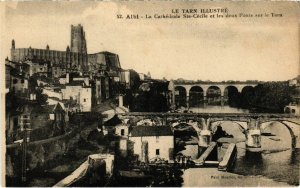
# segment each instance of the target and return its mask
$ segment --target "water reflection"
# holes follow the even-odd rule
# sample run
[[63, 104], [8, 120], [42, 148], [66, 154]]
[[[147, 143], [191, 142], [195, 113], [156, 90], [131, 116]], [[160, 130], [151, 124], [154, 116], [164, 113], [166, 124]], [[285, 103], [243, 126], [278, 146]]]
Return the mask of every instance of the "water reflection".
[[233, 172], [236, 173], [246, 175], [262, 175], [262, 170], [260, 170], [264, 168], [264, 165], [262, 155], [261, 153], [255, 153], [246, 151], [244, 156], [240, 157], [236, 162], [234, 169], [233, 167]]

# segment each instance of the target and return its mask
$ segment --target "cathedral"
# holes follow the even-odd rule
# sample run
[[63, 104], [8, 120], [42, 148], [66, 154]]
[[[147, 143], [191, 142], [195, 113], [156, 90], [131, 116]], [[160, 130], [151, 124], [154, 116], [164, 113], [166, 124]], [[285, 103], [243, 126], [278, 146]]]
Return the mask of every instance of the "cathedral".
[[87, 50], [86, 45], [85, 34], [82, 26], [80, 24], [76, 26], [71, 25], [71, 49], [68, 45], [65, 51], [51, 50], [48, 44], [45, 49], [37, 49], [29, 47], [30, 48], [16, 48], [14, 39], [12, 41], [11, 54], [11, 61], [18, 62], [23, 61], [29, 59], [47, 61], [51, 63], [51, 65], [59, 65], [64, 68], [70, 70], [86, 70], [88, 58], [87, 55]]
[[6, 59], [7, 64], [20, 65], [26, 74], [25, 77], [29, 77], [33, 75], [59, 79], [60, 77], [64, 77], [67, 73], [72, 73], [76, 72], [94, 79], [94, 81], [98, 83], [100, 89], [97, 91], [103, 100], [113, 96], [117, 94], [119, 86], [125, 84], [125, 75], [120, 63], [118, 55], [107, 51], [99, 52], [91, 54], [87, 54], [87, 44], [83, 27], [81, 24], [75, 26], [71, 25], [71, 29], [70, 46], [66, 46], [66, 51], [51, 50], [48, 44], [45, 49], [38, 49], [30, 47], [28, 48], [16, 48], [16, 44], [14, 40], [12, 40], [11, 53], [11, 60]]

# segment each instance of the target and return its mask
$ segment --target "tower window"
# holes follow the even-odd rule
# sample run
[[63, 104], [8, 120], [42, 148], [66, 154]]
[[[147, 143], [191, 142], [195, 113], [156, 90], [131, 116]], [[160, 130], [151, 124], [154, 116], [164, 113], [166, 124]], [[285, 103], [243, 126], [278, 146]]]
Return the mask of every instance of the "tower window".
[[156, 149], [156, 155], [160, 155], [160, 150], [158, 149]]

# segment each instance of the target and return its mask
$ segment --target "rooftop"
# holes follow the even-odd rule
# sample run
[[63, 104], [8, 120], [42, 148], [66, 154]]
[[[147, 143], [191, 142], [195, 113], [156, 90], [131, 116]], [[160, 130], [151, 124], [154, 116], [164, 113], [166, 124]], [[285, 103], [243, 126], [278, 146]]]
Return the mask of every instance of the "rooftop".
[[171, 127], [167, 126], [135, 126], [130, 133], [132, 137], [151, 136], [173, 136], [173, 131], [172, 133]]
[[117, 55], [117, 54], [107, 51], [102, 51], [100, 52], [99, 52], [88, 54], [89, 55], [102, 54], [116, 55]]
[[85, 86], [85, 82], [82, 80], [75, 80], [71, 81], [67, 84], [65, 85], [68, 86]]

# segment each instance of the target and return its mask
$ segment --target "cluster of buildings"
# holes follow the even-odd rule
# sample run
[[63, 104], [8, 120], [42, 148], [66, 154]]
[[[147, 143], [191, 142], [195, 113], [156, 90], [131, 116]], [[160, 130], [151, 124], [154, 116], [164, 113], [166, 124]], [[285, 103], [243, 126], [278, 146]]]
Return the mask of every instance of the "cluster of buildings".
[[162, 125], [156, 122], [155, 123], [148, 119], [138, 122], [133, 126], [129, 119], [125, 119], [115, 125], [105, 126], [101, 127], [104, 134], [112, 134], [116, 135], [120, 137], [120, 141], [119, 148], [123, 155], [127, 155], [130, 153], [137, 156], [138, 160], [146, 163], [154, 161], [159, 161], [161, 160], [166, 161], [170, 161], [174, 160], [174, 134], [172, 128], [169, 126]]
[[55, 97], [60, 100], [69, 99], [77, 100], [82, 106], [77, 110], [84, 111], [91, 111], [92, 100], [97, 104], [118, 94], [117, 88], [126, 87], [125, 72], [121, 67], [118, 55], [110, 52], [101, 52], [93, 54], [87, 54], [87, 47], [85, 37], [85, 33], [81, 25], [75, 26], [71, 25], [71, 47], [67, 46], [66, 51], [51, 50], [48, 44], [45, 49], [25, 48], [16, 48], [16, 44], [14, 40], [12, 41], [11, 52], [11, 59], [6, 58], [6, 87], [8, 90], [23, 96], [30, 96], [29, 85], [28, 81], [32, 77], [36, 78], [41, 87], [47, 87], [46, 92], [50, 98]]
[[[71, 37], [70, 46], [67, 46], [65, 51], [52, 50], [47, 44], [45, 49], [27, 48], [17, 48], [15, 40], [12, 40], [11, 49], [11, 57], [5, 59], [6, 81], [6, 93], [10, 94], [29, 102], [37, 101], [42, 94], [47, 95], [47, 100], [43, 107], [49, 109], [47, 117], [49, 121], [57, 105], [67, 114], [70, 112], [91, 112], [94, 107], [109, 99], [114, 99], [127, 89], [130, 89], [130, 71], [122, 69], [118, 55], [110, 52], [105, 51], [92, 54], [87, 54], [87, 44], [83, 27], [80, 24], [76, 26], [71, 25]], [[27, 108], [17, 112], [13, 112], [14, 116], [8, 112], [7, 115], [7, 128], [8, 132], [12, 132], [16, 127], [20, 128], [23, 116], [30, 117], [27, 112]], [[144, 74], [140, 75], [143, 79]]]

